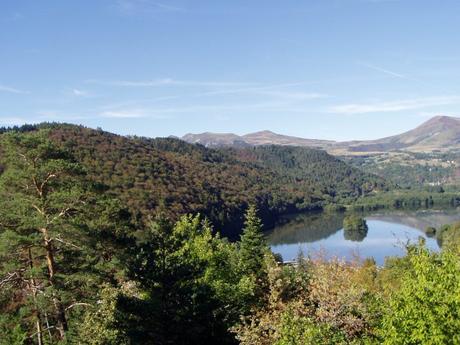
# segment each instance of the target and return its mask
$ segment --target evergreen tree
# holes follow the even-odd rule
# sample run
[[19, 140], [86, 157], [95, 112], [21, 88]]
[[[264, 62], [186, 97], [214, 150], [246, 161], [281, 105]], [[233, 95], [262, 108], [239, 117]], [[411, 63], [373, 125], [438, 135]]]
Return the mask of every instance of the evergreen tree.
[[254, 205], [250, 205], [245, 215], [245, 219], [243, 231], [240, 242], [240, 258], [243, 266], [247, 273], [251, 273], [258, 277], [262, 274], [264, 265], [264, 257], [268, 249], [262, 230], [262, 225], [261, 221], [257, 216], [257, 210]]
[[[64, 339], [67, 332], [74, 322], [72, 317], [80, 314], [82, 308], [88, 307], [91, 297], [100, 281], [102, 271], [109, 272], [106, 263], [112, 262], [114, 250], [109, 249], [115, 225], [113, 216], [106, 224], [100, 223], [106, 214], [120, 213], [107, 205], [105, 200], [99, 198], [85, 177], [84, 171], [68, 152], [59, 148], [50, 141], [46, 131], [38, 131], [25, 134], [12, 132], [3, 135], [2, 143], [4, 171], [0, 178], [0, 284], [4, 292], [10, 290], [10, 298], [2, 302], [1, 308], [7, 308], [10, 302], [20, 307], [18, 313], [21, 317], [21, 323], [28, 331], [29, 337], [35, 337], [38, 344]], [[106, 242], [102, 247], [99, 241], [102, 237]]]
[[244, 226], [239, 245], [239, 256], [242, 273], [251, 279], [253, 284], [253, 289], [252, 296], [245, 301], [246, 307], [249, 309], [256, 305], [260, 306], [264, 304], [268, 286], [267, 260], [269, 259], [270, 250], [265, 240], [262, 230], [262, 225], [261, 221], [257, 216], [257, 210], [254, 205], [250, 205], [245, 215], [245, 219]]

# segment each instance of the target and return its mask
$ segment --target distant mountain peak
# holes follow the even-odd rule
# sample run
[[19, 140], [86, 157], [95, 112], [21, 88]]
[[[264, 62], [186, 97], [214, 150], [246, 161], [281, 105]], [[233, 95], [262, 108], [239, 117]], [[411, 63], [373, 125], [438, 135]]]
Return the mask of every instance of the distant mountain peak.
[[298, 146], [320, 148], [338, 154], [343, 154], [361, 152], [385, 152], [397, 150], [428, 151], [439, 150], [460, 149], [460, 118], [443, 115], [439, 115], [430, 119], [413, 129], [401, 134], [375, 140], [342, 142], [337, 142], [325, 140], [309, 139], [279, 134], [269, 130], [264, 130], [240, 136], [232, 133], [215, 133], [207, 132], [199, 134], [187, 134], [181, 139], [191, 143], [199, 143], [208, 147], [231, 146], [252, 146], [269, 145]]
[[268, 130], [262, 130], [260, 131], [259, 131], [252, 133], [246, 135], [254, 135], [259, 134], [259, 135], [263, 134], [274, 135], [280, 135], [272, 131]]
[[460, 118], [456, 117], [442, 115], [438, 115], [434, 117], [425, 122], [421, 125], [419, 127], [436, 124], [445, 125], [456, 125], [460, 122]]
[[413, 129], [398, 135], [393, 136], [376, 140], [362, 141], [360, 142], [348, 143], [348, 150], [355, 152], [384, 152], [396, 150], [402, 150], [426, 152], [437, 150], [447, 150], [456, 148], [460, 149], [460, 118], [440, 115], [432, 118]]

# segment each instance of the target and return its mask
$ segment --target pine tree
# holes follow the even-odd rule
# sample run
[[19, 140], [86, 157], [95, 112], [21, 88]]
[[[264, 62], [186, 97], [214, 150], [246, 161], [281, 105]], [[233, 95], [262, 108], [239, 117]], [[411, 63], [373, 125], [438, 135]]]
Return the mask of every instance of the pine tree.
[[[5, 170], [0, 178], [0, 286], [3, 291], [9, 290], [11, 294], [9, 299], [21, 307], [22, 322], [39, 344], [43, 344], [45, 335], [51, 343], [56, 339], [64, 339], [72, 320], [68, 320], [70, 314], [78, 315], [79, 309], [88, 306], [89, 295], [95, 290], [100, 281], [101, 271], [108, 271], [104, 264], [113, 260], [113, 249], [109, 248], [116, 226], [113, 222], [116, 218], [113, 214], [117, 205], [110, 205], [92, 190], [91, 185], [85, 178], [85, 172], [67, 151], [61, 149], [51, 142], [46, 131], [38, 131], [26, 134], [10, 133], [4, 134], [2, 140], [2, 161]], [[107, 241], [103, 249], [98, 241], [102, 236]], [[109, 213], [111, 218], [106, 224], [101, 223]]]
[[246, 272], [253, 274], [257, 277], [263, 276], [264, 266], [264, 257], [268, 249], [262, 230], [262, 225], [261, 221], [257, 216], [257, 210], [254, 205], [250, 205], [245, 215], [245, 219], [243, 231], [240, 242], [240, 257]]
[[252, 282], [253, 287], [252, 295], [247, 299], [245, 303], [248, 309], [257, 306], [261, 306], [266, 303], [265, 296], [267, 296], [268, 282], [268, 273], [267, 265], [270, 251], [262, 232], [262, 225], [261, 221], [257, 216], [257, 208], [251, 204], [246, 212], [244, 226], [239, 245], [239, 256], [242, 273]]

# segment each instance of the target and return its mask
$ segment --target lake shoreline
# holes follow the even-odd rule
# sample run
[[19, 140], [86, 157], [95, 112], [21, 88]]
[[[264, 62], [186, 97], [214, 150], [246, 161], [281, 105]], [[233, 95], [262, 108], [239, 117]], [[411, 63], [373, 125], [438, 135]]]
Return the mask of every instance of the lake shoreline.
[[[460, 220], [460, 213], [458, 208], [425, 208], [416, 210], [398, 209], [359, 213], [359, 216], [365, 218], [370, 230], [362, 237], [345, 238], [343, 223], [344, 217], [350, 213], [310, 212], [289, 215], [274, 228], [266, 233], [267, 239], [273, 251], [282, 255], [283, 259], [290, 261], [296, 257], [300, 249], [305, 249], [308, 254], [317, 251], [324, 251], [333, 256], [351, 258], [351, 250], [357, 250], [364, 257], [373, 256], [379, 264], [383, 264], [384, 257], [402, 255], [405, 244], [415, 242], [422, 236], [430, 249], [439, 250], [440, 246], [439, 240], [435, 236], [427, 234], [426, 229], [430, 227], [438, 228], [445, 224], [453, 223]], [[401, 247], [395, 251], [395, 246]]]

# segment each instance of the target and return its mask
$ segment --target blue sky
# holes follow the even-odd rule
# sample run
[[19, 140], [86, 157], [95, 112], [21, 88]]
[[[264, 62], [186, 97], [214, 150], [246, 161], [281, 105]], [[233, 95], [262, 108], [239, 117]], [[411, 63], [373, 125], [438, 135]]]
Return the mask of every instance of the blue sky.
[[158, 0], [1, 0], [0, 8], [0, 126], [47, 121], [72, 122], [123, 134], [150, 136], [182, 135], [188, 132], [234, 132], [240, 134], [266, 129], [285, 134], [313, 138], [344, 140], [378, 138], [407, 130], [438, 114], [460, 116], [460, 2], [456, 0], [250, 0]]

